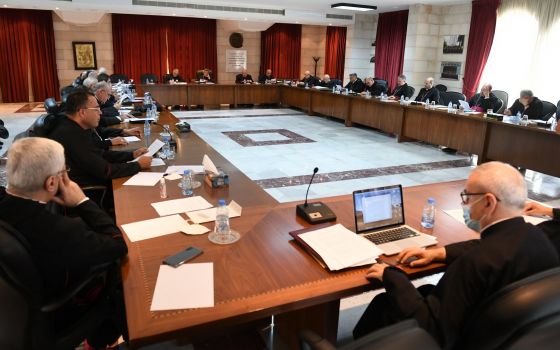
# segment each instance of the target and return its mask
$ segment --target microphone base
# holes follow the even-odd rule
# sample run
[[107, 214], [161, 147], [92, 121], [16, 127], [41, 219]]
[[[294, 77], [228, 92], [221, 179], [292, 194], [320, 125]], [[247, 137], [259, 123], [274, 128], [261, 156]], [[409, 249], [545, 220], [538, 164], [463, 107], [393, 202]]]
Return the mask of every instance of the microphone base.
[[300, 217], [310, 224], [316, 224], [323, 223], [336, 220], [336, 216], [328, 206], [321, 202], [311, 202], [306, 207], [304, 203], [296, 206], [296, 215]]

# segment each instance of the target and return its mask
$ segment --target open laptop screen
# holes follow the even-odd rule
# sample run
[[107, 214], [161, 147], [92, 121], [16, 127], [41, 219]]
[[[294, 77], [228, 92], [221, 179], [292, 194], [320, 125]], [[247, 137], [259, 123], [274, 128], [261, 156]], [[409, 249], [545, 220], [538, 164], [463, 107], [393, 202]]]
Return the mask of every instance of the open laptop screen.
[[390, 186], [364, 190], [357, 191], [353, 192], [354, 211], [356, 227], [356, 233], [363, 233], [367, 231], [379, 229], [404, 224], [404, 209], [403, 204], [402, 189], [401, 185]]

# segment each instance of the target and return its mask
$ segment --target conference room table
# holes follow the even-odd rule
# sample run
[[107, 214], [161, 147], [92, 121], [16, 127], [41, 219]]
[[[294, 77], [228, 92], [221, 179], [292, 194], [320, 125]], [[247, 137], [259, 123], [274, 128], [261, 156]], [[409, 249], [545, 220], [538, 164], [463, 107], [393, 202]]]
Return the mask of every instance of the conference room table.
[[392, 100], [382, 101], [376, 98], [366, 98], [362, 96], [335, 94], [327, 90], [307, 89], [282, 85], [266, 85], [216, 84], [212, 85], [196, 84], [174, 85], [153, 84], [137, 86], [140, 94], [149, 91], [156, 100], [165, 105], [212, 106], [227, 104], [234, 106], [249, 104], [274, 104], [284, 107], [297, 108], [310, 115], [324, 115], [343, 121], [346, 126], [361, 125], [377, 129], [396, 136], [397, 142], [420, 141], [447, 147], [478, 156], [479, 163], [495, 160], [506, 162], [519, 167], [529, 169], [560, 178], [560, 166], [547, 156], [547, 151], [555, 151], [560, 149], [560, 134], [534, 126], [522, 126], [485, 117], [483, 113], [467, 114], [448, 113], [446, 107], [434, 110], [412, 105], [402, 105]]
[[[228, 174], [230, 179], [230, 187], [213, 189], [204, 184], [193, 191], [194, 195], [203, 197], [215, 205], [218, 199], [234, 200], [243, 207], [241, 217], [230, 219], [231, 227], [241, 233], [241, 239], [232, 245], [217, 245], [209, 242], [207, 234], [195, 236], [177, 233], [150, 239], [132, 242], [125, 236], [130, 253], [121, 266], [131, 348], [171, 339], [195, 341], [215, 336], [256, 323], [262, 324], [275, 315], [276, 332], [291, 349], [297, 348], [297, 331], [304, 328], [312, 330], [336, 342], [340, 298], [346, 297], [381, 287], [381, 283], [368, 281], [364, 276], [367, 266], [331, 272], [323, 268], [292, 239], [288, 232], [311, 226], [295, 215], [295, 205], [302, 202], [305, 194], [302, 189], [302, 201], [297, 203], [279, 203], [226, 159], [194, 133], [174, 134], [177, 142], [177, 156], [173, 161], [166, 160], [167, 165], [199, 165], [206, 153], [217, 166]], [[159, 268], [163, 259], [184, 249], [190, 245], [200, 248], [205, 252], [191, 263], [213, 262], [215, 307], [153, 312], [150, 309]], [[460, 195], [465, 181], [452, 182], [404, 188], [405, 222], [418, 230], [437, 237], [439, 246], [477, 237], [476, 233], [441, 210], [450, 208], [459, 209]], [[150, 187], [122, 186], [127, 177], [113, 180], [116, 221], [120, 225], [158, 217], [157, 213], [150, 204], [161, 201], [158, 186]], [[337, 215], [337, 222], [354, 231], [353, 203], [350, 195], [322, 199]], [[428, 197], [434, 197], [438, 205], [435, 228], [428, 230], [420, 225], [422, 208]], [[444, 266], [438, 263], [421, 268], [402, 267], [413, 278], [432, 274], [443, 270]], [[183, 198], [177, 181], [167, 181], [168, 200]], [[169, 112], [163, 111], [159, 122], [173, 125], [176, 120]], [[159, 126], [153, 124], [151, 138], [142, 140], [148, 144], [162, 131]], [[389, 262], [396, 263], [396, 256], [384, 257]], [[153, 167], [151, 171], [165, 171], [166, 167]], [[213, 223], [203, 224], [213, 230]], [[196, 180], [202, 181], [202, 175], [196, 175]]]

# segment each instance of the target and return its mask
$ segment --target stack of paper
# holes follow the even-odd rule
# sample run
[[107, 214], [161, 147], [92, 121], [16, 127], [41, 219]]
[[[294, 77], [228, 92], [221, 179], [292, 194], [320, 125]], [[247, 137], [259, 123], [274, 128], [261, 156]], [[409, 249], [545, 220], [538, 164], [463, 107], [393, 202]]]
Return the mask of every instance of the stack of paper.
[[179, 215], [168, 216], [154, 219], [146, 220], [128, 224], [122, 225], [122, 228], [131, 242], [134, 242], [146, 239], [153, 238], [173, 233], [180, 232], [186, 224], [185, 220]]
[[190, 197], [153, 203], [151, 204], [160, 216], [163, 216], [181, 213], [191, 211], [195, 211], [210, 208], [213, 206], [201, 196], [193, 196], [195, 197]]
[[365, 238], [347, 229], [340, 224], [329, 226], [329, 227], [300, 234], [299, 237], [308, 245], [320, 256], [331, 271], [334, 271], [346, 268], [367, 265], [374, 263], [377, 257], [383, 253], [377, 246]]
[[133, 176], [122, 185], [128, 186], [153, 186], [158, 183], [164, 174], [160, 172], [140, 172]]

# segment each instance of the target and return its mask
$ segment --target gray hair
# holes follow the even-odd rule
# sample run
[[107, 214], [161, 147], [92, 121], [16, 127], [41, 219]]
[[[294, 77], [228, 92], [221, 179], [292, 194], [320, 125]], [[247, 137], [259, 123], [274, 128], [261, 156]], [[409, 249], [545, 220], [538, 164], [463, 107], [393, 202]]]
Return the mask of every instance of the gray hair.
[[8, 158], [6, 166], [8, 187], [24, 193], [32, 193], [41, 190], [47, 178], [56, 174], [64, 169], [65, 163], [64, 148], [60, 143], [46, 138], [36, 137], [30, 137], [18, 140], [12, 144], [8, 152]]
[[98, 91], [98, 90], [102, 90], [109, 89], [110, 87], [110, 86], [107, 82], [103, 81], [101, 81], [96, 83], [95, 83], [92, 88], [91, 88], [94, 93]]
[[504, 206], [517, 209], [523, 209], [527, 198], [527, 186], [523, 177], [518, 170], [510, 165], [500, 162], [495, 161], [484, 163], [473, 170], [472, 174], [478, 174], [480, 180], [476, 182], [482, 191], [494, 194]]
[[98, 81], [96, 78], [88, 77], [83, 82], [83, 86], [84, 86], [89, 89], [92, 89], [93, 87]]
[[101, 74], [106, 74], [107, 72], [106, 68], [104, 67], [100, 67], [98, 71], [98, 75]]
[[520, 97], [533, 97], [533, 93], [532, 91], [527, 89], [528, 90], [521, 90], [520, 95]]
[[398, 76], [399, 79], [407, 81], [406, 80], [406, 76], [403, 74], [402, 74]]

